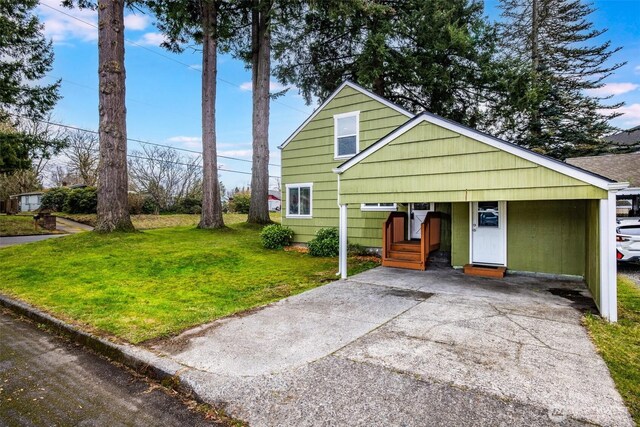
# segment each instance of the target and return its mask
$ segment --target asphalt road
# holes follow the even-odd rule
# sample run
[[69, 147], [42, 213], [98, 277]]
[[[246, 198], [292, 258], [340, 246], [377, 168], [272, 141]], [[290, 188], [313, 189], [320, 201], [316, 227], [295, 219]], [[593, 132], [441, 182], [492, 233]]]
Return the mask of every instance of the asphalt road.
[[137, 378], [130, 373], [87, 351], [39, 329], [34, 325], [15, 318], [7, 312], [0, 309], [0, 426], [177, 426], [204, 426], [219, 425], [205, 419], [203, 415], [188, 408], [176, 398]]

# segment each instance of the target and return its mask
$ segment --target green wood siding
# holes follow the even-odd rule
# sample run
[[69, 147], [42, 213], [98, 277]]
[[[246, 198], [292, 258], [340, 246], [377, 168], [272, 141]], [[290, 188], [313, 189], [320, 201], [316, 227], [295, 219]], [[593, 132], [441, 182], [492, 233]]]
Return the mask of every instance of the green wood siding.
[[[339, 94], [325, 106], [312, 121], [308, 123], [282, 151], [282, 187], [286, 190], [286, 184], [305, 183], [313, 183], [313, 198], [312, 219], [300, 219], [286, 218], [287, 194], [283, 190], [282, 209], [282, 223], [294, 230], [296, 242], [306, 242], [313, 238], [318, 229], [324, 227], [339, 227], [339, 211], [337, 203], [337, 175], [331, 171], [345, 160], [334, 160], [334, 114], [360, 111], [359, 136], [359, 149], [363, 150], [407, 121], [407, 117], [377, 101], [349, 87], [345, 87]], [[382, 225], [389, 212], [361, 212], [360, 203], [349, 205], [348, 214], [349, 242], [374, 247], [381, 247], [381, 233]], [[379, 201], [373, 199], [367, 201], [373, 203]]]
[[457, 267], [461, 267], [470, 262], [469, 257], [469, 249], [470, 245], [469, 236], [470, 230], [469, 207], [469, 203], [451, 203], [451, 258], [452, 266]]
[[585, 271], [584, 278], [598, 307], [600, 307], [600, 255], [599, 212], [599, 200], [590, 200], [586, 201], [585, 244], [586, 248], [585, 257]]
[[593, 199], [606, 197], [606, 191], [467, 137], [459, 135], [430, 123], [421, 123], [341, 174], [341, 202], [346, 203], [358, 203], [371, 200], [382, 202], [415, 202], [420, 201], [443, 202], [499, 200]]
[[585, 249], [586, 203], [582, 200], [569, 200], [567, 201], [542, 201], [508, 202], [507, 207], [507, 267], [511, 270], [583, 276], [585, 272]]

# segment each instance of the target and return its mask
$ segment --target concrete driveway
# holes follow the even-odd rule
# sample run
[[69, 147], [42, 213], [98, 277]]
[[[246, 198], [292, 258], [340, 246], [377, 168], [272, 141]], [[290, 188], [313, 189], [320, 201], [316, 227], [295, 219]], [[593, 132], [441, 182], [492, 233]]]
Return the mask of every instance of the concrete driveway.
[[156, 345], [152, 348], [186, 367], [181, 375], [208, 401], [226, 405], [227, 413], [255, 425], [405, 425], [588, 425], [629, 426], [633, 425], [605, 365], [595, 349], [581, 323], [582, 312], [593, 307], [584, 283], [512, 275], [504, 280], [472, 278], [450, 269], [435, 269], [424, 272], [383, 268], [377, 268], [343, 281], [338, 281], [284, 300], [247, 315], [220, 320]]

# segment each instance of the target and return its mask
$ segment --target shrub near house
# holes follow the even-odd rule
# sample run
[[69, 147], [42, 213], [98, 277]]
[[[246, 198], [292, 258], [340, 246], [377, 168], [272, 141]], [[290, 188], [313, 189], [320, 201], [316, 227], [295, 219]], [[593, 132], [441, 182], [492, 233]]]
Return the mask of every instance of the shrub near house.
[[57, 212], [75, 213], [82, 214], [89, 214], [96, 213], [97, 205], [97, 193], [95, 187], [86, 187], [84, 188], [69, 189], [67, 188], [55, 188], [48, 191], [42, 196], [41, 208]]

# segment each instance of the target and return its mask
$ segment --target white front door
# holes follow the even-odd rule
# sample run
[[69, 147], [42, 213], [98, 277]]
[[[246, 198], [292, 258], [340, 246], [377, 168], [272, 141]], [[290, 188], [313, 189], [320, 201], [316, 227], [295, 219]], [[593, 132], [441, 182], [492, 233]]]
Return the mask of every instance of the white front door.
[[432, 211], [432, 203], [413, 203], [411, 206], [410, 236], [410, 239], [421, 239], [421, 225], [424, 221], [426, 217], [428, 212]]
[[506, 266], [506, 202], [496, 202], [473, 202], [471, 210], [471, 262], [475, 264], [489, 264]]

